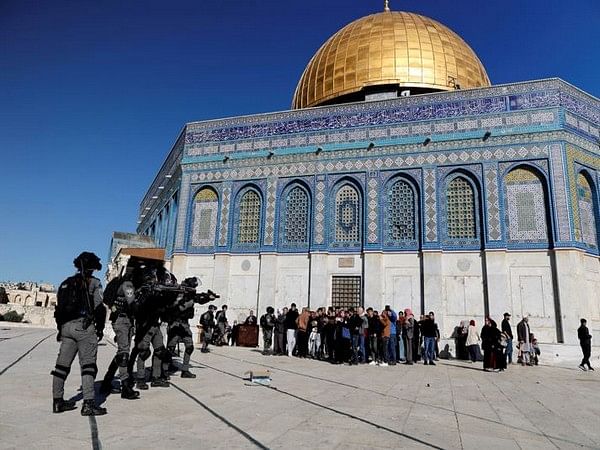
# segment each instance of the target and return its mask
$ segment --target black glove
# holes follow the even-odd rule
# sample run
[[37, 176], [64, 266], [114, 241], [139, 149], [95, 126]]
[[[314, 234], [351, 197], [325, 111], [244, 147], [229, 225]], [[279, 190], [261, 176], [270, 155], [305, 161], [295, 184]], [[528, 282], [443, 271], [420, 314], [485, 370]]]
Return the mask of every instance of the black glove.
[[99, 341], [101, 341], [103, 337], [103, 332], [104, 331], [100, 330], [96, 332], [98, 340]]

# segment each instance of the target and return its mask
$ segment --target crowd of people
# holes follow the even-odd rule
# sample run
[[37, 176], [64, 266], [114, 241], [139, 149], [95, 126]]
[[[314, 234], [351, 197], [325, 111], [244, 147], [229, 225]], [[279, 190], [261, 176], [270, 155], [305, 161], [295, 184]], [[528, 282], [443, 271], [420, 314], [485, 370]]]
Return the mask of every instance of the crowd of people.
[[[327, 361], [334, 364], [367, 364], [385, 367], [402, 363], [409, 365], [422, 361], [425, 365], [434, 365], [439, 358], [440, 331], [432, 311], [416, 319], [410, 309], [396, 312], [388, 305], [380, 312], [371, 308], [318, 308], [314, 310], [304, 307], [301, 311], [293, 304], [275, 312], [274, 307], [268, 307], [258, 321], [252, 310], [242, 325], [259, 325], [262, 330], [264, 355], [283, 355]], [[513, 363], [528, 366], [538, 365], [541, 352], [537, 339], [531, 331], [528, 316], [523, 317], [516, 327], [516, 341], [511, 323], [511, 313], [505, 312], [500, 329], [492, 318], [486, 316], [483, 328], [478, 328], [475, 320], [463, 321], [454, 329], [455, 358], [473, 363], [482, 361], [484, 371], [503, 371]], [[236, 320], [232, 327], [228, 325], [226, 314], [228, 306], [224, 305], [215, 318], [212, 311], [217, 310], [214, 305], [201, 318], [200, 323], [205, 331], [202, 350], [207, 351], [208, 342], [218, 345], [236, 345], [236, 328], [240, 326]], [[591, 336], [586, 326], [586, 322], [583, 318], [578, 332], [584, 357], [579, 368], [583, 370], [594, 370], [589, 363], [591, 348]], [[513, 353], [516, 346], [517, 358], [513, 362]]]

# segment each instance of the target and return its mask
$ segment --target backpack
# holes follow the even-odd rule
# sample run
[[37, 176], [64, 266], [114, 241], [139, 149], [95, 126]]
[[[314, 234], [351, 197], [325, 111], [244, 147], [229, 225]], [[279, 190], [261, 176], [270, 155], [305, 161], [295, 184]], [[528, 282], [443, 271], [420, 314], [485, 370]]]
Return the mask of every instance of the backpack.
[[75, 275], [64, 280], [59, 287], [57, 294], [57, 302], [54, 315], [56, 321], [59, 326], [72, 320], [85, 316], [87, 309], [85, 294], [85, 282], [81, 275]]

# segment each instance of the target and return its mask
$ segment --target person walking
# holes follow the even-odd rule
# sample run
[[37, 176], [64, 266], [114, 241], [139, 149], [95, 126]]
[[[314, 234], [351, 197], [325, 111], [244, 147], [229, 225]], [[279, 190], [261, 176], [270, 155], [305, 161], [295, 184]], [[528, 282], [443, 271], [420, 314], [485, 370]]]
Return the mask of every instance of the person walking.
[[512, 364], [513, 360], [512, 356], [513, 354], [513, 335], [511, 326], [509, 321], [511, 317], [510, 313], [506, 312], [504, 314], [504, 318], [501, 324], [501, 330], [505, 337], [506, 341], [506, 346], [505, 355], [507, 364]]
[[587, 327], [587, 322], [585, 318], [580, 319], [581, 324], [578, 330], [578, 336], [582, 350], [583, 356], [582, 362], [579, 366], [580, 369], [585, 371], [587, 366], [588, 370], [594, 370], [589, 361], [591, 354], [591, 342], [592, 336], [591, 336]]
[[475, 320], [470, 320], [468, 328], [466, 341], [466, 345], [471, 363], [477, 362], [478, 357], [478, 349], [481, 338], [476, 328], [476, 324]]

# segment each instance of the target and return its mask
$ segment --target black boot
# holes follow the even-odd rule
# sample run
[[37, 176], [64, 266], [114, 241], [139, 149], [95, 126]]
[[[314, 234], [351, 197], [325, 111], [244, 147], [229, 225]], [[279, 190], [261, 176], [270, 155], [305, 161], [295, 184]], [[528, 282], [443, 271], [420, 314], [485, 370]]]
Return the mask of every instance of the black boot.
[[192, 373], [188, 370], [189, 371], [182, 371], [181, 374], [181, 378], [196, 378], [196, 375]]
[[151, 385], [153, 387], [168, 387], [171, 385], [170, 384], [167, 380], [160, 378], [154, 378], [153, 380], [152, 378]]
[[148, 390], [149, 388], [145, 380], [141, 379], [136, 381], [136, 387], [141, 390]]
[[98, 416], [107, 414], [107, 410], [104, 408], [95, 405], [95, 400], [84, 400], [83, 405], [81, 411], [81, 416]]
[[126, 381], [121, 384], [121, 398], [126, 399], [132, 400], [134, 399], [138, 399], [140, 395], [139, 391], [134, 390]]
[[53, 413], [60, 413], [76, 409], [76, 403], [73, 401], [66, 401], [62, 398], [57, 398], [59, 399], [53, 399]]

